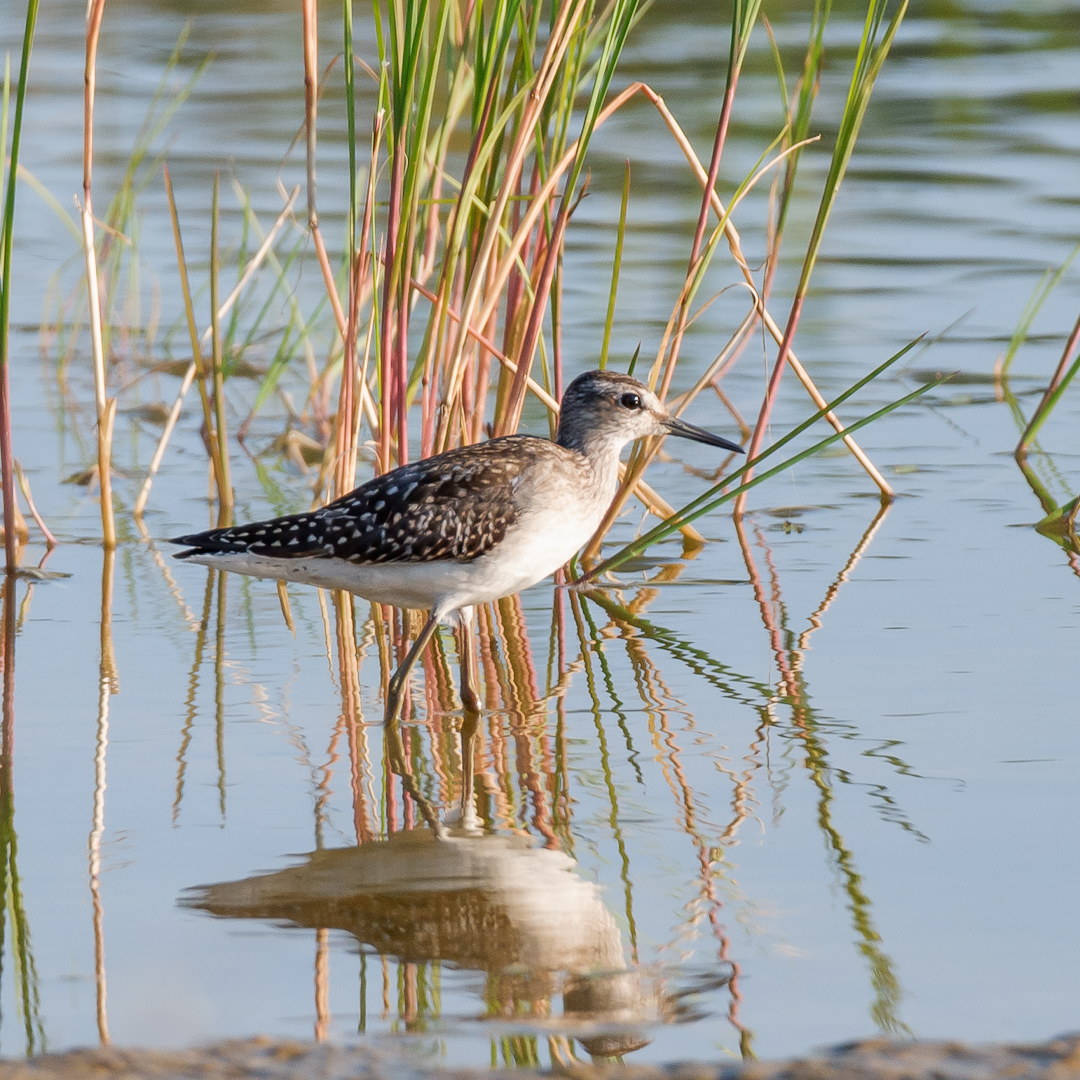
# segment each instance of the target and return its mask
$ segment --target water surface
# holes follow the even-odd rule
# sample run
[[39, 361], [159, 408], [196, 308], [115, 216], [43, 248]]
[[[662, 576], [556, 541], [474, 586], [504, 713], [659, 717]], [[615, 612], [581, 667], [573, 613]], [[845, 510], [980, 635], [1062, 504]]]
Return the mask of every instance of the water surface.
[[[80, 272], [74, 241], [34, 193], [22, 187], [16, 240], [15, 441], [41, 510], [63, 543], [46, 565], [71, 577], [20, 587], [14, 739], [15, 907], [29, 944], [4, 959], [0, 1050], [90, 1044], [104, 1023], [116, 1042], [173, 1044], [250, 1033], [377, 1040], [454, 1064], [628, 1051], [628, 1060], [785, 1053], [877, 1031], [981, 1040], [1041, 1038], [1076, 1026], [1079, 719], [1075, 685], [1080, 569], [1066, 551], [1030, 527], [1044, 512], [1011, 457], [1017, 422], [992, 380], [954, 383], [866, 430], [863, 443], [901, 495], [885, 513], [851, 457], [825, 453], [756, 491], [742, 535], [719, 514], [703, 523], [710, 543], [691, 561], [673, 543], [655, 550], [666, 562], [622, 574], [625, 588], [573, 602], [546, 581], [485, 617], [489, 705], [479, 737], [481, 835], [460, 834], [435, 855], [416, 802], [385, 781], [378, 640], [365, 605], [358, 605], [358, 698], [344, 689], [331, 600], [292, 589], [295, 636], [284, 626], [273, 583], [209, 580], [204, 569], [173, 564], [161, 539], [206, 523], [206, 467], [193, 403], [152, 493], [145, 542], [123, 514], [124, 541], [104, 568], [93, 493], [62, 481], [91, 462], [89, 350], [83, 337], [64, 368], [40, 325], [55, 314], [51, 275], [67, 290]], [[939, 338], [900, 375], [864, 394], [852, 417], [916, 385], [923, 369], [990, 375], [1041, 272], [1064, 261], [1080, 233], [1080, 9], [1075, 5], [915, 4], [886, 68], [832, 222], [796, 347], [826, 394], [838, 391], [921, 332]], [[191, 251], [206, 251], [212, 170], [235, 176], [268, 222], [303, 163], [280, 164], [302, 117], [298, 14], [287, 4], [233, 6], [124, 0], [107, 7], [100, 68], [97, 199], [114, 191], [173, 45], [190, 18], [177, 84], [212, 50], [214, 59], [156, 146], [167, 150]], [[699, 194], [656, 115], [643, 103], [618, 116], [595, 140], [592, 188], [568, 236], [564, 349], [574, 371], [594, 362], [605, 305], [623, 159], [633, 156], [634, 182], [615, 340], [618, 355], [654, 348], [684, 272]], [[725, 33], [710, 5], [670, 2], [652, 8], [630, 43], [623, 77], [648, 80], [707, 155], [722, 83]], [[22, 162], [66, 206], [80, 186], [82, 5], [66, 0], [42, 6]], [[452, 810], [460, 784], [450, 637], [419, 698], [406, 752], [426, 800]], [[259, 460], [233, 455], [241, 515], [264, 515], [306, 507], [306, 477], [270, 447], [285, 413], [276, 405], [252, 429]], [[723, 178], [735, 183], [775, 131], [780, 105], [765, 35], [757, 34]], [[1076, 315], [1078, 274], [1069, 272], [1040, 315], [1009, 387], [1028, 412]], [[145, 311], [158, 291], [166, 329], [179, 311], [164, 197], [157, 176], [140, 195]], [[1078, 395], [1070, 395], [1047, 426], [1033, 468], [1058, 503], [1077, 495]], [[347, 198], [341, 101], [329, 96], [319, 138], [323, 228], [334, 237]], [[829, 136], [860, 19], [846, 4], [838, 13], [818, 126]], [[130, 507], [157, 429], [127, 413], [118, 420], [119, 494]], [[810, 153], [773, 310], [781, 312], [827, 158]], [[694, 324], [683, 355], [704, 366], [743, 314], [734, 292]], [[764, 382], [760, 342], [723, 383], [742, 415], [752, 417]], [[676, 459], [655, 465], [649, 481], [675, 504], [707, 483]], [[796, 57], [807, 28], [801, 4], [769, 9], [781, 47]], [[810, 403], [794, 381], [785, 386], [776, 431], [807, 415]], [[172, 400], [176, 377], [144, 376], [130, 401]], [[112, 663], [101, 663], [103, 573], [112, 577]], [[702, 398], [690, 418], [731, 434], [735, 425], [717, 400]], [[749, 253], [762, 250], [752, 201], [740, 226]], [[324, 55], [336, 51], [336, 10], [323, 10]], [[21, 30], [10, 4], [0, 17], [5, 47]], [[312, 263], [300, 300], [311, 306], [319, 286]], [[618, 523], [615, 539], [633, 535], [638, 510]], [[160, 346], [183, 358], [182, 327]], [[275, 349], [272, 337], [249, 354], [264, 365]], [[230, 194], [225, 228], [240, 229]], [[736, 279], [718, 265], [715, 290]]]

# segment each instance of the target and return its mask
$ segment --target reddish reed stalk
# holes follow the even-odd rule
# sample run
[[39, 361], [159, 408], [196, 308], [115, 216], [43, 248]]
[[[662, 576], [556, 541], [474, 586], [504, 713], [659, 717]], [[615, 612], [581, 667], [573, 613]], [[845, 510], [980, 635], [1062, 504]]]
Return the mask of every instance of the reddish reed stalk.
[[318, 29], [316, 0], [302, 0], [303, 48], [304, 68], [306, 156], [306, 183], [309, 227], [338, 329], [343, 338], [346, 332], [346, 317], [334, 280], [334, 275], [319, 228], [316, 204], [316, 127], [318, 92]]
[[[733, 39], [724, 96], [718, 121], [709, 168], [687, 268], [687, 280], [693, 276], [700, 255], [711, 207], [712, 194], [715, 190], [741, 66], [741, 60], [736, 54], [735, 30], [733, 26]], [[691, 297], [688, 289], [680, 308], [677, 327], [673, 336], [666, 365], [658, 391], [659, 398], [664, 401], [668, 393], [688, 321]]]

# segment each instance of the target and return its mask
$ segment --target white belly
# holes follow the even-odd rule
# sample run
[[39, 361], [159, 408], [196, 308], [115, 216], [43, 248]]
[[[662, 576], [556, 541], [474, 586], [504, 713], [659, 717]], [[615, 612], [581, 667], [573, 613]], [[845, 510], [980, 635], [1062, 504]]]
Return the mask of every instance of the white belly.
[[[597, 529], [611, 496], [582, 498], [582, 490], [571, 483], [531, 499], [531, 509], [524, 512], [493, 551], [470, 561], [445, 560], [360, 564], [324, 557], [285, 559], [245, 553], [203, 553], [186, 556], [186, 561], [251, 576], [290, 581], [331, 589], [343, 589], [374, 602], [436, 612], [440, 618], [460, 608], [493, 601], [516, 593], [546, 578], [576, 554]], [[613, 467], [607, 484], [614, 492], [615, 476]]]
[[372, 601], [399, 607], [439, 611], [440, 616], [464, 606], [490, 602], [518, 592], [544, 579], [569, 560], [591, 535], [596, 523], [586, 531], [580, 521], [576, 526], [545, 529], [513, 528], [493, 552], [470, 561], [442, 560], [406, 563], [356, 564], [330, 558], [284, 559], [244, 553], [206, 553], [191, 555], [185, 561], [256, 577], [289, 581], [331, 589], [343, 589]]
[[255, 577], [289, 581], [330, 589], [343, 589], [372, 601], [405, 608], [433, 609], [442, 597], [468, 590], [475, 573], [472, 564], [445, 560], [429, 562], [355, 565], [341, 560], [322, 558], [282, 559], [244, 553], [200, 553], [188, 557], [185, 561]]
[[517, 593], [549, 576], [576, 554], [595, 532], [602, 513], [594, 520], [549, 520], [544, 527], [531, 527], [528, 521], [510, 531], [496, 551], [481, 557], [472, 564], [477, 570], [477, 581], [485, 595], [468, 603], [484, 603]]

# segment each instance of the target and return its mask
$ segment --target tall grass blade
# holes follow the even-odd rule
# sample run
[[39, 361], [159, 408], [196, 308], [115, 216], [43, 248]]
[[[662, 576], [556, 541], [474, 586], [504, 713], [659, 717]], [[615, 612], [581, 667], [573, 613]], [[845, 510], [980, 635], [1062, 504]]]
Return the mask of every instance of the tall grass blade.
[[233, 500], [227, 440], [227, 429], [225, 409], [224, 368], [218, 296], [220, 265], [219, 232], [219, 173], [215, 171], [213, 187], [211, 227], [210, 278], [213, 398], [216, 427], [216, 444], [218, 455], [217, 489], [218, 493], [218, 527], [231, 526], [233, 515]]
[[94, 117], [96, 86], [96, 55], [106, 0], [91, 0], [87, 12], [86, 49], [84, 84], [83, 200], [82, 211], [82, 225], [97, 413], [98, 469], [103, 541], [107, 550], [115, 546], [116, 536], [111, 480], [112, 423], [115, 416], [116, 399], [107, 399], [102, 301], [99, 290], [99, 270], [92, 203]]
[[541, 267], [532, 308], [517, 359], [518, 368], [508, 395], [506, 413], [496, 430], [504, 433], [516, 429], [524, 402], [525, 384], [540, 337], [545, 308], [558, 260], [561, 255], [566, 227], [578, 197], [577, 188], [592, 135], [596, 129], [615, 68], [630, 29], [636, 17], [640, 0], [613, 0], [600, 58], [596, 64], [593, 86], [576, 143], [575, 153], [565, 180], [559, 212], [552, 227], [544, 260]]
[[[727, 502], [740, 497], [752, 488], [826, 448], [851, 433], [903, 406], [951, 376], [944, 375], [818, 442], [757, 477], [751, 478], [755, 466], [774, 454], [885, 371], [919, 343], [921, 338], [910, 343], [846, 390], [825, 407], [802, 422], [753, 459], [749, 461], [664, 521], [577, 579], [573, 584], [581, 584], [593, 581], [601, 574], [613, 569], [641, 553], [657, 541], [665, 539], [684, 526]], [[724, 488], [745, 475], [746, 480], [734, 489], [724, 492]]]
[[[687, 278], [703, 273], [708, 260], [699, 261], [708, 221], [712, 195], [715, 190], [734, 103], [736, 90], [752, 31], [760, 11], [760, 0], [735, 0], [731, 23], [728, 64], [724, 94], [716, 130], [711, 158], [688, 264]], [[671, 340], [667, 362], [658, 392], [661, 398], [665, 398], [670, 387], [685, 331], [688, 324], [690, 307], [696, 289], [684, 288], [680, 302], [675, 330]], [[719, 240], [721, 233], [717, 228], [713, 245]]]
[[[1023, 432], [1016, 451], [1017, 456], [1024, 454], [1080, 368], [1080, 361], [1070, 364], [1074, 352], [1080, 339], [1080, 317], [1079, 315], [1067, 339], [1058, 364], [1040, 401]], [[1010, 343], [1009, 349], [1000, 366], [1000, 373], [1005, 376], [1019, 346], [1026, 338], [1033, 320], [1052, 290], [1057, 286], [1069, 265], [1080, 251], [1078, 244], [1060, 268], [1051, 275], [1047, 270], [1028, 303]]]
[[1012, 335], [1005, 354], [1001, 359], [998, 369], [1001, 375], [1006, 376], [1019, 349], [1026, 340], [1035, 319], [1050, 295], [1055, 289], [1073, 261], [1080, 252], [1079, 243], [1056, 271], [1049, 269], [1043, 272], [1024, 308], [1017, 326]]
[[8, 157], [0, 247], [2, 262], [0, 282], [0, 485], [2, 492], [6, 572], [10, 575], [18, 566], [16, 527], [17, 504], [15, 500], [11, 419], [9, 366], [10, 362], [10, 311], [12, 276], [12, 250], [18, 164], [29, 66], [38, 9], [38, 0], [28, 0], [23, 35], [18, 86], [16, 91], [14, 119], [9, 153], [4, 155], [7, 137], [7, 107], [10, 81], [6, 73], [4, 88], [4, 125], [0, 135], [0, 157]]
[[[815, 0], [808, 45], [801, 74], [791, 109], [790, 140], [794, 145], [803, 142], [809, 134], [811, 118], [820, 83], [820, 75], [824, 52], [824, 34], [831, 12], [831, 0]], [[770, 254], [763, 293], [767, 298], [779, 258], [779, 248], [792, 198], [801, 152], [797, 151], [788, 158], [777, 210], [772, 227]], [[783, 85], [781, 68], [781, 84], [786, 96], [786, 89]]]
[[163, 169], [163, 177], [169, 206], [186, 319], [188, 327], [197, 383], [202, 407], [203, 421], [216, 487], [220, 492], [222, 477], [216, 431], [212, 413], [210, 395], [207, 384], [207, 372], [195, 316], [177, 209], [169, 170], [166, 165]]
[[627, 159], [625, 168], [620, 211], [612, 270], [612, 279], [598, 367], [602, 370], [606, 368], [613, 325], [622, 259], [631, 176], [630, 160]]
[[[816, 263], [824, 232], [849, 163], [874, 85], [907, 9], [908, 0], [901, 0], [883, 32], [880, 27], [885, 17], [888, 0], [870, 0], [846, 103], [826, 180], [784, 333], [748, 451], [749, 457], [755, 457], [763, 444], [781, 376], [785, 367]], [[878, 473], [875, 478], [884, 498], [892, 498], [892, 490]], [[740, 499], [736, 505], [736, 512], [742, 511], [746, 501]]]
[[1054, 409], [1080, 369], [1080, 356], [1069, 365], [1069, 361], [1080, 338], [1080, 317], [1078, 319], [1064, 349], [1061, 360], [1048, 388], [1024, 431], [1017, 449], [1017, 454], [1024, 453]]

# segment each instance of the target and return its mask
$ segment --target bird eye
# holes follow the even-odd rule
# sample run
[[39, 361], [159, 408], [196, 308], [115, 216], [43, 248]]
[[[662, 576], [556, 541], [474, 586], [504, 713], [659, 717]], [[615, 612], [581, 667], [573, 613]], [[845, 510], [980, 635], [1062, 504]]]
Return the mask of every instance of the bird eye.
[[629, 392], [622, 395], [620, 401], [622, 406], [628, 409], [635, 410], [640, 410], [642, 407], [642, 401], [638, 394]]

